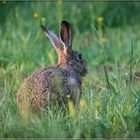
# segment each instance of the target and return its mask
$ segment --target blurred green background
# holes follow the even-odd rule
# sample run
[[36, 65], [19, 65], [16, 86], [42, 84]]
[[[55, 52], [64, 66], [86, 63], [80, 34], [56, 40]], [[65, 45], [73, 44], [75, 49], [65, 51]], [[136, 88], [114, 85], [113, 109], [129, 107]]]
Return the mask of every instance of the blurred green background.
[[[93, 2], [65, 2], [61, 0], [53, 2], [17, 2], [1, 1], [0, 4], [0, 60], [0, 137], [50, 137], [57, 138], [68, 137], [72, 138], [111, 137], [122, 137], [126, 138], [135, 137], [140, 137], [140, 54], [140, 29], [140, 2]], [[80, 103], [80, 110], [75, 110], [71, 104], [65, 113], [62, 108], [57, 108], [50, 110], [46, 117], [42, 118], [38, 118], [33, 122], [24, 123], [18, 116], [18, 111], [15, 99], [16, 92], [26, 77], [38, 69], [46, 66], [48, 67], [57, 63], [57, 56], [50, 42], [43, 33], [40, 26], [42, 24], [59, 35], [59, 27], [62, 20], [66, 20], [71, 23], [73, 32], [73, 49], [82, 52], [84, 58], [88, 69], [88, 74], [83, 80], [83, 96]]]
[[[72, 21], [74, 25], [77, 24], [81, 27], [76, 27], [81, 31], [87, 31], [87, 26], [89, 30], [93, 28], [97, 21], [96, 20], [99, 16], [103, 16], [106, 24], [107, 25], [111, 27], [121, 27], [127, 25], [134, 25], [139, 23], [140, 17], [139, 9], [140, 7], [139, 2], [87, 2], [89, 1], [81, 2], [63, 2], [62, 0], [58, 0], [58, 1], [50, 3], [51, 2], [14, 2], [2, 1], [0, 4], [0, 12], [2, 13], [0, 19], [1, 24], [6, 24], [4, 23], [8, 20], [14, 20], [19, 17], [24, 19], [25, 20], [30, 18], [30, 21], [33, 17], [33, 13], [37, 11], [38, 15], [36, 18], [41, 21], [41, 18], [44, 17], [46, 18], [49, 25], [56, 25], [60, 23], [62, 19], [66, 19]], [[52, 20], [55, 19], [55, 22], [50, 22], [50, 20]]]

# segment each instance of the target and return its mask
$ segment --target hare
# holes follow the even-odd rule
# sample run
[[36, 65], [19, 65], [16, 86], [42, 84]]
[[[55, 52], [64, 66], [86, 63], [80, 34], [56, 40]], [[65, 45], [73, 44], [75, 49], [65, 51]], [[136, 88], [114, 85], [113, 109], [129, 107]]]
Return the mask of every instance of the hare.
[[[51, 31], [46, 28], [42, 25], [41, 26], [42, 29], [45, 34], [50, 40], [58, 56], [58, 63], [55, 65], [51, 67], [47, 68], [47, 67], [39, 69], [30, 76], [26, 78], [24, 82], [19, 89], [17, 94], [16, 95], [16, 99], [20, 115], [22, 118], [24, 111], [29, 110], [39, 110], [46, 109], [48, 105], [51, 101], [55, 100], [59, 103], [64, 103], [64, 105], [67, 101], [67, 97], [68, 95], [75, 106], [78, 102], [81, 96], [82, 92], [82, 77], [86, 76], [87, 71], [85, 63], [83, 59], [82, 58], [82, 54], [78, 52], [72, 50], [72, 39], [71, 28], [70, 24], [66, 21], [62, 21], [60, 29], [60, 39]], [[61, 45], [65, 46], [62, 49]]]

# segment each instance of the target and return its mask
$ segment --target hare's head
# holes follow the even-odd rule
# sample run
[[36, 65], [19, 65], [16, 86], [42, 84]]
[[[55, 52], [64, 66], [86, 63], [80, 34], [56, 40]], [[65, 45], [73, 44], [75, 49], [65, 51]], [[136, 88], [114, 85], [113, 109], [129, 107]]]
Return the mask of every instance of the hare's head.
[[[41, 27], [45, 34], [51, 41], [58, 55], [58, 64], [64, 64], [69, 65], [82, 76], [84, 76], [87, 72], [87, 71], [84, 61], [82, 57], [82, 54], [78, 52], [72, 50], [72, 37], [70, 24], [66, 21], [62, 21], [60, 29], [60, 39], [51, 31], [46, 28], [42, 25], [41, 26]], [[61, 45], [65, 46], [62, 49]]]

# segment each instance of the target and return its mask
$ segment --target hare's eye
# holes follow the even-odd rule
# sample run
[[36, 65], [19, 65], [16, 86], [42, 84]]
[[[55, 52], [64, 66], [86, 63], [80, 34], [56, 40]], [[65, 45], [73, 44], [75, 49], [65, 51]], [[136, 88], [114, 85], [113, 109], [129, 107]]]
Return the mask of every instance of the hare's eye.
[[77, 59], [80, 60], [82, 59], [82, 54], [80, 53], [77, 54]]

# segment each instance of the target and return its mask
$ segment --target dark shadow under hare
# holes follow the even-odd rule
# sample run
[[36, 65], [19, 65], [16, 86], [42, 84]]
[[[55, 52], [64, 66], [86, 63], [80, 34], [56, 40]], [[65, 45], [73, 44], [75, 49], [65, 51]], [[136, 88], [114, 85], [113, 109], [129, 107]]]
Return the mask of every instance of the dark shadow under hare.
[[[82, 93], [82, 80], [81, 78], [86, 75], [87, 71], [84, 61], [83, 61], [81, 53], [72, 50], [72, 40], [71, 29], [70, 24], [66, 21], [62, 21], [60, 29], [60, 39], [52, 32], [50, 31], [42, 25], [41, 27], [46, 36], [51, 40], [52, 44], [55, 49], [57, 54], [58, 54], [58, 64], [48, 68], [43, 68], [38, 70], [28, 77], [21, 86], [16, 96], [16, 99], [19, 111], [21, 117], [23, 117], [25, 112], [27, 111], [34, 110], [42, 110], [47, 109], [48, 103], [54, 100], [58, 102], [58, 103], [62, 103], [66, 104], [67, 98], [68, 95], [75, 106], [77, 104]], [[61, 45], [65, 46], [62, 49]]]

